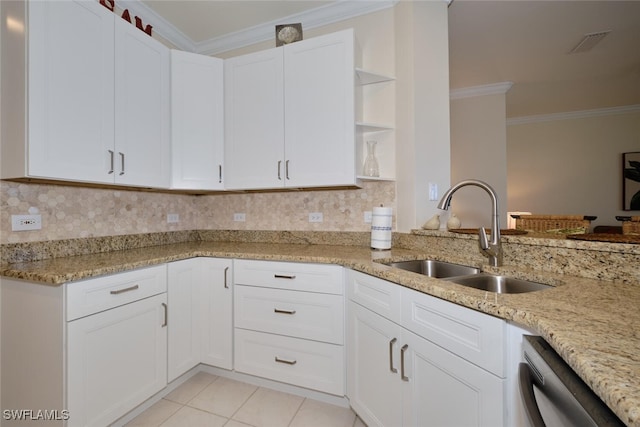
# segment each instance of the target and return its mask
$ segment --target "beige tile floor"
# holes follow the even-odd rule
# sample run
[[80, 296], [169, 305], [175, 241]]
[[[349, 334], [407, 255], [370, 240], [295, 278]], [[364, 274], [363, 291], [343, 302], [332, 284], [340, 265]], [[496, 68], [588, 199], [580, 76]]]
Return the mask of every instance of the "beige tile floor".
[[174, 427], [294, 427], [366, 427], [352, 410], [311, 399], [252, 385], [203, 372], [199, 372], [148, 409], [128, 423], [126, 427], [151, 426]]

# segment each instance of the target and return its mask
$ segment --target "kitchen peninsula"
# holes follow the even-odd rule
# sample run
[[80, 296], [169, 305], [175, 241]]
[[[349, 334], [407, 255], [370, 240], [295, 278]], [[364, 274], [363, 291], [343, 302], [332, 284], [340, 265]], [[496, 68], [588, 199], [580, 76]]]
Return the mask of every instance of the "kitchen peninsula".
[[[44, 286], [58, 286], [64, 283], [194, 257], [207, 257], [333, 264], [364, 273], [527, 327], [543, 337], [626, 424], [632, 426], [640, 426], [640, 343], [635, 325], [640, 321], [637, 306], [640, 299], [640, 246], [629, 245], [504, 236], [505, 266], [496, 268], [484, 266], [484, 260], [478, 253], [476, 236], [458, 235], [442, 231], [416, 231], [406, 234], [396, 232], [392, 251], [377, 252], [369, 250], [367, 233], [236, 231], [190, 231], [183, 232], [7, 245], [2, 246], [2, 260], [11, 262], [0, 266], [1, 276], [40, 283]], [[494, 294], [388, 267], [383, 262], [424, 258], [425, 257], [479, 266], [487, 270], [554, 285], [553, 289], [525, 294]], [[3, 328], [12, 327], [3, 321]]]

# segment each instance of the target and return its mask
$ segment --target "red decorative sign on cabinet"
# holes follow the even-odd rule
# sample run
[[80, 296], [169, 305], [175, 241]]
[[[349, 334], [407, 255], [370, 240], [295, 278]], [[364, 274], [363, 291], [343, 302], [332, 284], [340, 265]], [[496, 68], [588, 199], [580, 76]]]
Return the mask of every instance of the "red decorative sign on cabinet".
[[[152, 36], [152, 26], [148, 24], [145, 27], [143, 24], [142, 19], [135, 15], [135, 26], [150, 36]], [[115, 13], [115, 0], [99, 0], [99, 3], [104, 6], [111, 11]], [[130, 23], [132, 23], [130, 14], [128, 10], [129, 9], [125, 9], [121, 16], [122, 18]]]

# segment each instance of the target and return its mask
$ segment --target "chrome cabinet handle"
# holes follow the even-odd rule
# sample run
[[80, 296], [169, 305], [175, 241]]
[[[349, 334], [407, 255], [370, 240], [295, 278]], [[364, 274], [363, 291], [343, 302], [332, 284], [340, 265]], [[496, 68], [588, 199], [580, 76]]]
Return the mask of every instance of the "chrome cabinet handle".
[[120, 175], [124, 175], [125, 173], [125, 155], [123, 152], [119, 152], [119, 154], [121, 158], [121, 170], [119, 174]]
[[293, 315], [296, 313], [296, 310], [286, 310], [275, 308], [274, 309], [274, 313], [284, 314]]
[[229, 288], [228, 283], [227, 275], [229, 268], [230, 267], [225, 267], [224, 270], [224, 288]]
[[295, 365], [297, 362], [296, 360], [292, 360], [282, 359], [276, 356], [275, 358], [275, 362], [291, 365]]
[[168, 325], [168, 306], [166, 303], [162, 303], [162, 305], [164, 309], [164, 323], [160, 326], [165, 327]]
[[121, 289], [115, 290], [110, 291], [110, 294], [115, 295], [121, 294], [127, 292], [133, 291], [138, 289], [140, 287], [137, 284], [130, 287]]
[[289, 176], [289, 160], [286, 160], [285, 165], [285, 177], [288, 181], [290, 179]]
[[222, 165], [219, 165], [219, 183], [222, 183]]
[[394, 367], [393, 358], [393, 348], [396, 342], [397, 342], [397, 338], [393, 338], [389, 343], [389, 353], [390, 371], [393, 373], [398, 373], [397, 368]]
[[108, 151], [110, 155], [110, 168], [108, 172], [108, 174], [110, 174], [114, 173], [114, 160], [115, 162], [114, 156], [115, 154], [113, 150], [108, 150]]
[[409, 381], [409, 376], [408, 378], [405, 374], [405, 353], [408, 348], [408, 344], [405, 344], [401, 349], [401, 379], [404, 381]]
[[277, 172], [278, 180], [279, 180], [283, 179], [281, 177], [281, 165], [282, 161], [278, 161], [277, 166], [278, 170]]
[[290, 279], [294, 279], [297, 277], [294, 275], [288, 275], [274, 274], [274, 278]]

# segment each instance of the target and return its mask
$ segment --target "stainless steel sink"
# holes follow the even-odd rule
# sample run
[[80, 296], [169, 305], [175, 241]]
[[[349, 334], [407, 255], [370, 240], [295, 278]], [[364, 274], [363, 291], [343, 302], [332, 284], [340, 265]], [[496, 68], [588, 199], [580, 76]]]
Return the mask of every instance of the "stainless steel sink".
[[465, 286], [496, 293], [503, 293], [508, 294], [532, 292], [552, 288], [552, 286], [534, 282], [498, 275], [494, 275], [486, 273], [457, 277], [451, 277], [446, 280]]
[[417, 273], [436, 278], [448, 278], [456, 276], [463, 276], [480, 273], [480, 269], [473, 267], [463, 265], [428, 259], [429, 260], [416, 260], [390, 263], [389, 266]]

